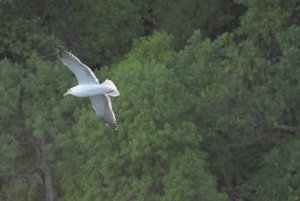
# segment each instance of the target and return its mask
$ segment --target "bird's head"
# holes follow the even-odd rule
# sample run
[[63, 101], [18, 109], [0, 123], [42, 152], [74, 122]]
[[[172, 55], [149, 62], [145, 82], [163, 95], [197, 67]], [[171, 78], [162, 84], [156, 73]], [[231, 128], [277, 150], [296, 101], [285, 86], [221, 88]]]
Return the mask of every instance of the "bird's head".
[[72, 88], [70, 88], [67, 92], [63, 94], [63, 96], [72, 95]]

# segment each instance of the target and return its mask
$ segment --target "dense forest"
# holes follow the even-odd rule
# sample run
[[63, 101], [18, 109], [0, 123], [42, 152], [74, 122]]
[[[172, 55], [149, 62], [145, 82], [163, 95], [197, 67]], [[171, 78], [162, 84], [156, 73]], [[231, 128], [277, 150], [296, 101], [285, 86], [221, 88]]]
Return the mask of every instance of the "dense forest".
[[[87, 0], [83, 1], [61, 0], [0, 0], [0, 201], [215, 201], [300, 201], [300, 0], [165, 0]], [[108, 78], [114, 81], [122, 95], [112, 99], [113, 107], [118, 123], [118, 131], [105, 126], [96, 115], [87, 98], [61, 97], [66, 90], [78, 83], [75, 77], [60, 61], [56, 51], [58, 46], [64, 46], [91, 67], [101, 82]]]

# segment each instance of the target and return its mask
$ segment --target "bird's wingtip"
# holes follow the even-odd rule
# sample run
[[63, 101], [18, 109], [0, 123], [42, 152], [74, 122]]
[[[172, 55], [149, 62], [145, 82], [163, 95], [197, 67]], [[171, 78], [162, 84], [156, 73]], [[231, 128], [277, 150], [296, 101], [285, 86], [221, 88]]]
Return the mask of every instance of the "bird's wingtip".
[[111, 128], [116, 131], [118, 130], [118, 127], [116, 122], [112, 124], [113, 123], [110, 123], [106, 122], [105, 125], [105, 127], [107, 127]]
[[62, 56], [68, 51], [62, 46], [58, 46], [57, 49], [57, 53], [59, 54], [60, 58], [64, 57]]
[[61, 50], [64, 49], [64, 47], [62, 46], [58, 46], [57, 48], [57, 52], [63, 51]]

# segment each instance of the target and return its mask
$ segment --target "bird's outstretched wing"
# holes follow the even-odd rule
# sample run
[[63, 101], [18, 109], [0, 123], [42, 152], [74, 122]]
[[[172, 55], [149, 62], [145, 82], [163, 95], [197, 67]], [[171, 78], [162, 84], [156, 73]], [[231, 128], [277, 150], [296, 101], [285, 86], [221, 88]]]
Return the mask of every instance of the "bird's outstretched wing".
[[117, 129], [117, 124], [116, 120], [112, 107], [110, 99], [108, 95], [98, 95], [96, 96], [91, 96], [89, 97], [91, 101], [93, 108], [97, 114], [97, 116], [103, 120], [103, 121], [111, 126], [115, 129]]
[[66, 67], [72, 71], [76, 77], [80, 85], [81, 84], [97, 84], [98, 82], [98, 80], [94, 74], [89, 67], [84, 64], [75, 56], [71, 53], [67, 51], [64, 47], [58, 47], [58, 53], [60, 57], [60, 59]]

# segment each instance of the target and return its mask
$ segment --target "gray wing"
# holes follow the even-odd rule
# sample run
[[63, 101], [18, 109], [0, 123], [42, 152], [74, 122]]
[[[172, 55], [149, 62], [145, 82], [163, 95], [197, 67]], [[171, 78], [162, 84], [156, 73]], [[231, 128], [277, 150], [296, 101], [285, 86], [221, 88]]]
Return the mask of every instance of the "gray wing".
[[76, 77], [80, 85], [81, 84], [94, 84], [98, 83], [98, 80], [94, 74], [89, 67], [84, 64], [75, 56], [62, 47], [58, 47], [58, 53], [60, 57], [60, 59], [66, 67], [72, 71]]
[[97, 116], [103, 120], [103, 121], [111, 126], [116, 129], [117, 128], [117, 124], [116, 120], [112, 107], [110, 99], [107, 95], [96, 95], [98, 96], [93, 96], [89, 97], [91, 101], [93, 108], [97, 114]]

